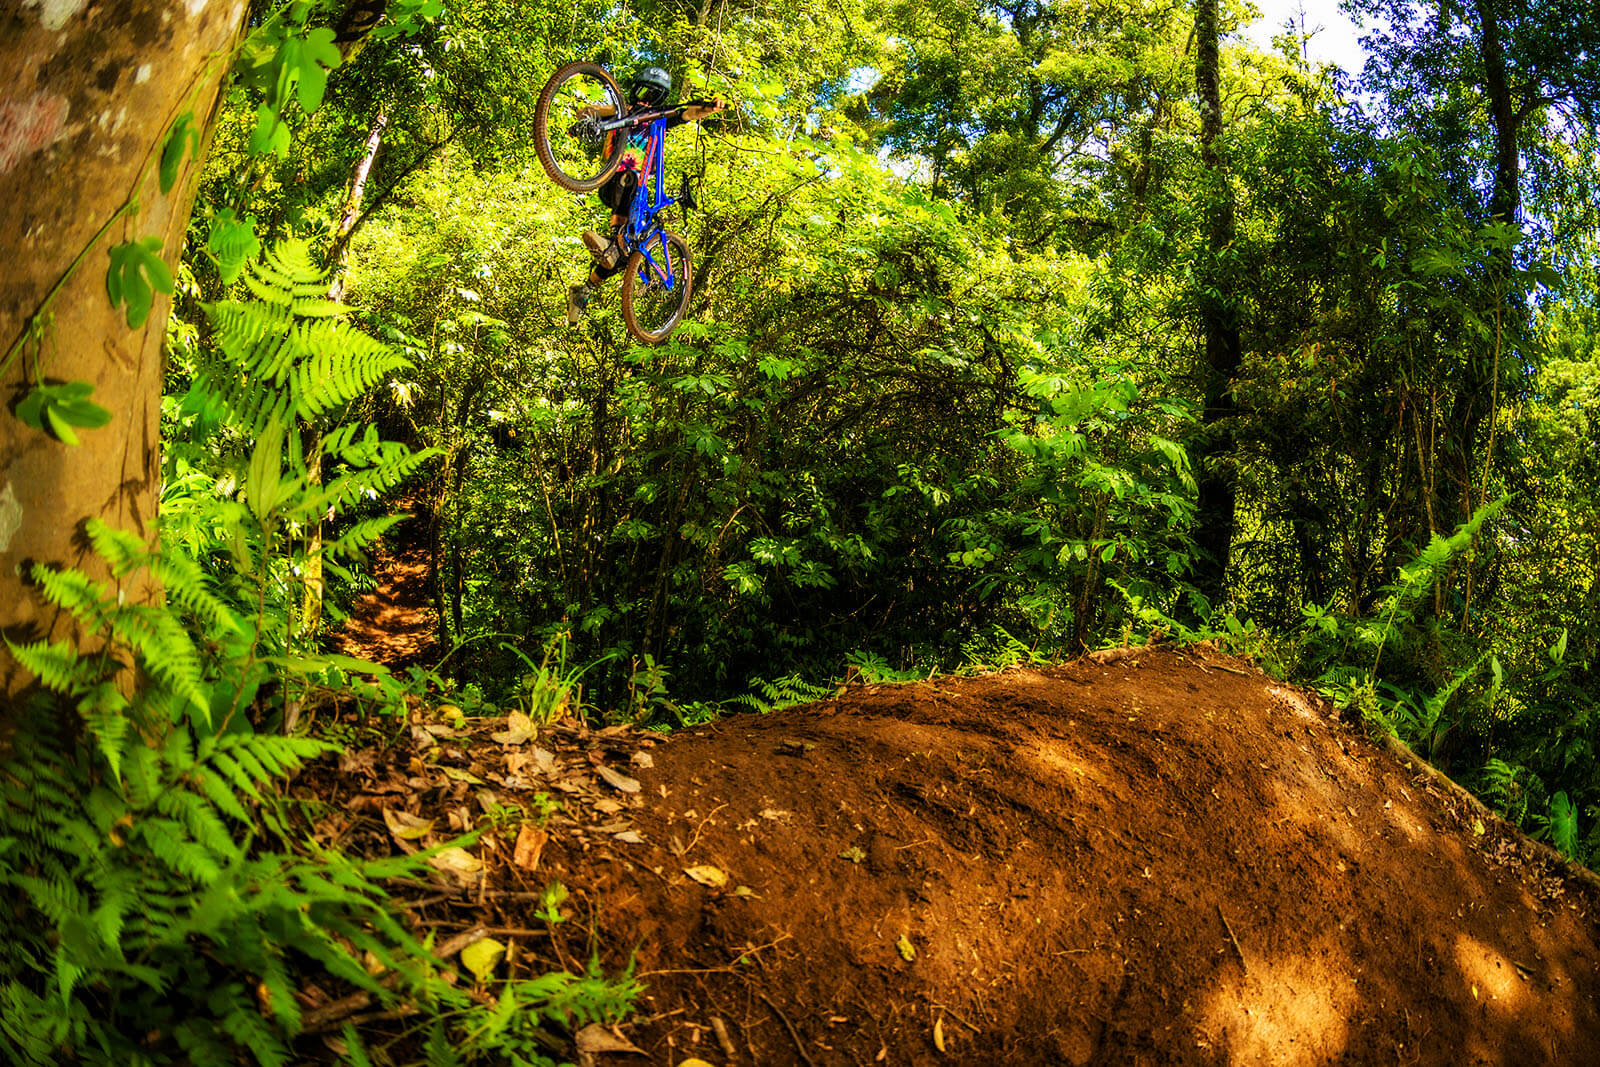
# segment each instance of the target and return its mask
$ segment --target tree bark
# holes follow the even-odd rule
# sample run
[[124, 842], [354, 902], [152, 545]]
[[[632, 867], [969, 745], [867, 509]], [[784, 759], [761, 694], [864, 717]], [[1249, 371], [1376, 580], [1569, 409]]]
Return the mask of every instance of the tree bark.
[[[1483, 90], [1493, 137], [1494, 176], [1487, 207], [1491, 220], [1513, 227], [1520, 227], [1520, 158], [1518, 145], [1523, 118], [1513, 87], [1495, 0], [1475, 0], [1483, 74]], [[1440, 495], [1445, 527], [1450, 528], [1465, 522], [1484, 501], [1474, 498], [1473, 485], [1480, 438], [1493, 414], [1499, 352], [1468, 346], [1462, 380], [1451, 405], [1449, 435], [1443, 444], [1445, 476]], [[1509, 289], [1513, 261], [1511, 249], [1497, 249], [1492, 257], [1492, 275]], [[1504, 289], [1495, 299], [1508, 315], [1511, 311]], [[1493, 463], [1492, 455], [1481, 457], [1484, 465]]]
[[[165, 264], [176, 266], [190, 214], [199, 166], [247, 8], [243, 0], [190, 0], [186, 4], [133, 0], [113, 5], [66, 1], [7, 7], [0, 23], [0, 227], [0, 347], [0, 499], [0, 633], [14, 642], [68, 634], [71, 620], [56, 617], [29, 588], [29, 564], [82, 568], [101, 580], [109, 577], [87, 549], [82, 528], [91, 517], [153, 537], [159, 493], [162, 343], [170, 301], [158, 292], [146, 323], [133, 330], [107, 297], [108, 251], [124, 242], [159, 236]], [[20, 422], [10, 411], [40, 382], [86, 381], [95, 387], [91, 399], [112, 412], [110, 426], [81, 432], [81, 446], [71, 447]], [[164, 195], [156, 172], [173, 121], [192, 110], [201, 151], [186, 155], [175, 186]], [[0, 644], [0, 692], [12, 696], [27, 680]], [[129, 598], [159, 599], [159, 589], [147, 585], [120, 590]]]
[[1201, 119], [1200, 142], [1202, 159], [1212, 179], [1214, 200], [1209, 223], [1209, 267], [1201, 273], [1209, 280], [1208, 291], [1200, 292], [1198, 302], [1203, 335], [1202, 388], [1203, 406], [1202, 425], [1194, 455], [1198, 491], [1194, 538], [1200, 555], [1196, 571], [1196, 586], [1214, 604], [1223, 599], [1235, 525], [1236, 493], [1231, 476], [1216, 462], [1231, 450], [1226, 420], [1234, 414], [1233, 384], [1241, 361], [1241, 343], [1229, 269], [1222, 262], [1235, 237], [1234, 202], [1226, 166], [1215, 144], [1222, 131], [1218, 18], [1218, 0], [1198, 0], [1195, 27], [1197, 47], [1196, 83]]

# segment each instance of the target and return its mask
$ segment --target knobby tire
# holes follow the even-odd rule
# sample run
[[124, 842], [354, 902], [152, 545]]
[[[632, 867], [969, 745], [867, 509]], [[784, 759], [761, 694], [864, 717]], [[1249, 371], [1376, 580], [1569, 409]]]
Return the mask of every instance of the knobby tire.
[[641, 277], [641, 272], [650, 269], [642, 250], [636, 250], [629, 259], [621, 290], [621, 305], [626, 326], [631, 335], [643, 344], [653, 345], [665, 340], [678, 326], [687, 309], [693, 286], [692, 256], [687, 242], [675, 233], [662, 231], [651, 237], [647, 246], [659, 261], [663, 242], [667, 244], [675, 286], [670, 292], [665, 290], [659, 277], [647, 281]]
[[556, 130], [558, 140], [573, 140], [572, 135], [565, 124], [571, 122], [571, 116], [550, 115], [552, 102], [565, 84], [575, 78], [584, 77], [594, 78], [601, 84], [596, 87], [610, 93], [612, 104], [620, 113], [625, 110], [624, 97], [616, 82], [604, 68], [592, 62], [580, 61], [561, 66], [549, 79], [540, 93], [534, 116], [536, 150], [541, 163], [551, 179], [564, 189], [580, 193], [596, 191], [613, 174], [624, 155], [627, 145], [627, 131], [618, 130], [609, 137], [609, 144], [596, 153], [601, 161], [597, 173], [576, 176], [564, 169], [552, 148], [550, 127], [553, 120], [561, 127]]

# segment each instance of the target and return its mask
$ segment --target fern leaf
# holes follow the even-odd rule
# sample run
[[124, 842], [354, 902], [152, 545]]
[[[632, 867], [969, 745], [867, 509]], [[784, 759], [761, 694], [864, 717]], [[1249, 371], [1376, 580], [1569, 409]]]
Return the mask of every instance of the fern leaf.
[[184, 833], [182, 825], [169, 818], [148, 815], [134, 822], [133, 832], [149, 846], [151, 853], [170, 869], [202, 885], [207, 885], [217, 880], [222, 871], [212, 854]]
[[7, 640], [6, 645], [19, 663], [49, 689], [57, 693], [72, 694], [80, 692], [90, 684], [94, 671], [92, 663], [80, 658], [70, 644], [64, 641], [52, 643], [39, 641], [20, 646]]
[[354, 557], [371, 545], [377, 542], [387, 530], [404, 520], [406, 516], [395, 515], [358, 522], [333, 542], [325, 544], [323, 548], [323, 554], [334, 559]]

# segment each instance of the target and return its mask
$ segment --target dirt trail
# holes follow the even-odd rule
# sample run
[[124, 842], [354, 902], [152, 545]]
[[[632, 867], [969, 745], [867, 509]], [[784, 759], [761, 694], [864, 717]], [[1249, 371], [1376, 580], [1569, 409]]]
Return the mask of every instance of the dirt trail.
[[372, 566], [375, 589], [356, 599], [344, 624], [335, 635], [336, 645], [341, 653], [377, 662], [395, 670], [436, 660], [437, 641], [428, 578], [427, 525], [426, 510], [417, 498], [398, 504], [409, 516], [393, 528], [388, 540], [375, 551]]
[[[633, 959], [647, 993], [625, 1034], [644, 1055], [575, 1054], [580, 1062], [756, 1064], [1419, 1063], [1600, 1063], [1600, 954], [1591, 896], [1531, 855], [1519, 834], [1477, 817], [1334, 718], [1328, 707], [1204, 646], [1186, 650], [1138, 650], [1053, 668], [896, 686], [850, 688], [831, 701], [763, 716], [743, 715], [662, 740], [622, 726], [596, 731], [569, 720], [522, 740], [499, 722], [416, 726], [407, 744], [315, 771], [304, 784], [341, 806], [317, 829], [322, 839], [379, 852], [393, 846], [377, 813], [387, 807], [438, 820], [441, 833], [487, 804], [519, 804], [532, 812], [537, 791], [562, 799], [563, 810], [540, 827], [510, 825], [475, 849], [485, 868], [469, 885], [431, 889], [410, 913], [442, 936], [481, 923], [517, 948], [519, 974], [585, 960], [592, 946], [615, 969]], [[568, 921], [552, 927], [534, 918], [529, 900], [552, 879], [569, 888]]]

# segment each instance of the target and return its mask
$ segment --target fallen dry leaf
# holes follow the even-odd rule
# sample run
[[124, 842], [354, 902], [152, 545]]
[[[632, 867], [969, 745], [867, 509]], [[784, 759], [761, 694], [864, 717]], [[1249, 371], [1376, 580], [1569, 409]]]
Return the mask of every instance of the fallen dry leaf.
[[521, 744], [535, 737], [537, 733], [537, 726], [525, 713], [514, 710], [507, 715], [507, 730], [491, 733], [491, 739], [505, 746]]
[[396, 840], [403, 843], [420, 840], [432, 832], [435, 824], [434, 820], [421, 818], [402, 810], [383, 808], [382, 815], [385, 823], [391, 833]]
[[641, 785], [639, 781], [614, 770], [603, 764], [599, 764], [596, 768], [599, 774], [609, 785], [625, 793], [636, 793], [640, 791]]
[[460, 881], [467, 882], [481, 872], [483, 866], [481, 861], [459, 846], [451, 846], [428, 858], [429, 864], [442, 872], [453, 875]]
[[599, 1023], [593, 1023], [578, 1031], [574, 1036], [576, 1048], [581, 1053], [591, 1054], [603, 1052], [614, 1052], [633, 1053], [643, 1055], [643, 1051], [611, 1029]]
[[614, 839], [620, 842], [632, 844], [645, 844], [644, 840], [638, 832], [633, 830], [629, 830], [620, 833], [614, 834]]
[[646, 752], [640, 751], [634, 753], [630, 760], [631, 763], [643, 769], [651, 769], [654, 765], [653, 756]]
[[684, 869], [685, 873], [694, 880], [709, 887], [722, 888], [727, 884], [727, 874], [717, 867], [710, 865], [698, 865]]
[[513, 862], [518, 866], [531, 871], [537, 868], [541, 852], [549, 837], [548, 832], [525, 823], [520, 830], [514, 846]]
[[936, 1049], [942, 1054], [946, 1052], [943, 1028], [943, 1017], [942, 1014], [936, 1019], [933, 1030], [933, 1039]]

